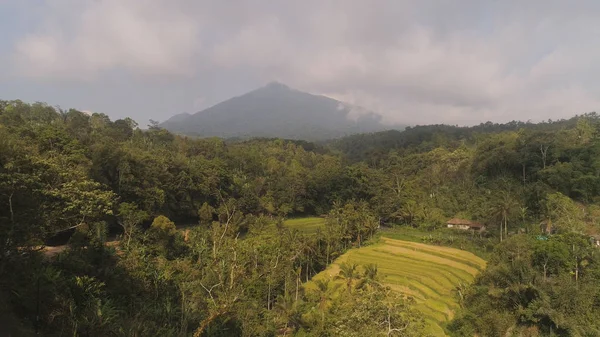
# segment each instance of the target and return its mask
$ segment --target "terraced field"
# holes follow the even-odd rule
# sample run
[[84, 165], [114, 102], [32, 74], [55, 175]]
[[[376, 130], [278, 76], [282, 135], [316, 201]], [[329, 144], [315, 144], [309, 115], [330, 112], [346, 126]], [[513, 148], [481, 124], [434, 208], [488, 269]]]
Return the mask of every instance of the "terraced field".
[[298, 230], [305, 233], [316, 233], [317, 229], [325, 226], [325, 219], [318, 217], [307, 217], [305, 218], [301, 218], [289, 219], [284, 222], [284, 225], [289, 228]]
[[470, 284], [476, 275], [485, 268], [486, 262], [472, 253], [452, 248], [436, 246], [387, 238], [382, 238], [380, 242], [374, 245], [351, 250], [339, 258], [326, 270], [314, 277], [336, 276], [341, 262], [348, 262], [363, 265], [370, 263], [376, 263], [385, 283], [394, 290], [414, 297], [417, 303], [416, 309], [422, 313], [428, 325], [428, 332], [435, 336], [444, 336], [443, 323], [449, 321], [458, 307], [456, 288], [461, 284]]

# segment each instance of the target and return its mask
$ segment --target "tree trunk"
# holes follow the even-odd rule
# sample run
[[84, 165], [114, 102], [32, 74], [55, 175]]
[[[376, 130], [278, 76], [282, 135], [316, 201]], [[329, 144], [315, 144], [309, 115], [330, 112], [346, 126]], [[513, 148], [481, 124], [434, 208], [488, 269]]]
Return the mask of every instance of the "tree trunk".
[[298, 300], [299, 288], [299, 284], [300, 280], [301, 268], [300, 271], [297, 275], [296, 282], [295, 301], [296, 303]]
[[270, 310], [271, 310], [270, 306], [271, 300], [271, 283], [269, 280], [268, 287], [268, 292], [267, 309]]
[[9, 196], [9, 207], [10, 213], [11, 229], [14, 222], [14, 214], [12, 200], [14, 193], [11, 193]]
[[309, 280], [309, 261], [307, 261], [306, 268], [306, 282], [310, 281]]
[[208, 317], [201, 322], [200, 326], [196, 330], [193, 335], [193, 337], [201, 337], [202, 334], [206, 328], [207, 328], [210, 323], [222, 315], [226, 313], [226, 310], [222, 310], [213, 313]]
[[543, 265], [544, 281], [548, 280], [547, 279], [547, 260]]
[[131, 239], [132, 233], [131, 235], [131, 231], [128, 231], [127, 235], [126, 233], [127, 237], [127, 249], [129, 249]]
[[184, 333], [187, 329], [187, 320], [186, 316], [185, 299], [185, 293], [183, 290], [179, 290], [181, 291], [181, 321], [180, 332], [183, 336], [184, 334]]
[[228, 288], [232, 289], [234, 284], [234, 272], [236, 265], [237, 257], [237, 253], [234, 249], [234, 257], [233, 262], [231, 267], [230, 276], [230, 287]]
[[547, 153], [549, 146], [544, 147], [543, 145], [540, 145], [540, 149], [542, 157], [543, 169], [547, 168], [546, 167], [546, 163]]
[[1, 256], [0, 263], [1, 261], [0, 270], [0, 275], [1, 275], [4, 269], [5, 265], [5, 260], [4, 258], [8, 252], [11, 243], [14, 230], [14, 214], [13, 210], [12, 199], [14, 192], [10, 194], [9, 199], [10, 221], [10, 228], [8, 234], [4, 243], [4, 247], [2, 247]]

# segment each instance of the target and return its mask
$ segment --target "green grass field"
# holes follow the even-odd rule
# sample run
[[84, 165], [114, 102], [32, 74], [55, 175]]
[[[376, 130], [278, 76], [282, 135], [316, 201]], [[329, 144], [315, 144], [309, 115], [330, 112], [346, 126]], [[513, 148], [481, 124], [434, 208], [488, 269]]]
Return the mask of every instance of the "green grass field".
[[[416, 308], [423, 316], [427, 324], [427, 332], [435, 336], [445, 336], [443, 325], [453, 318], [455, 312], [459, 307], [457, 300], [456, 287], [462, 284], [470, 284], [478, 273], [485, 268], [486, 262], [472, 253], [454, 248], [437, 246], [382, 237], [377, 244], [350, 250], [339, 258], [327, 269], [314, 278], [333, 277], [339, 272], [339, 263], [346, 262], [364, 265], [371, 263], [377, 264], [383, 282], [394, 290], [413, 297], [417, 301]], [[312, 286], [307, 284], [308, 288]]]
[[289, 219], [285, 220], [284, 225], [291, 229], [296, 229], [301, 232], [306, 233], [316, 233], [317, 229], [325, 226], [325, 219], [318, 217], [308, 217], [304, 218], [299, 218]]

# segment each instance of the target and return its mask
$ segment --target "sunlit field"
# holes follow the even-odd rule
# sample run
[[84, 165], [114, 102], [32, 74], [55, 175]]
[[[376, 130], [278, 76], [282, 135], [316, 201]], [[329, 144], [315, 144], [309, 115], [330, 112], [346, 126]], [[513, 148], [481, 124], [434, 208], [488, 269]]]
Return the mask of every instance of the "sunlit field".
[[453, 318], [455, 311], [459, 308], [457, 288], [464, 288], [472, 282], [477, 274], [485, 268], [486, 262], [472, 253], [458, 249], [430, 245], [387, 238], [382, 238], [377, 244], [350, 250], [339, 258], [326, 270], [319, 274], [314, 278], [333, 277], [339, 272], [339, 264], [345, 262], [363, 265], [371, 263], [377, 263], [382, 282], [394, 290], [412, 297], [417, 301], [416, 308], [423, 315], [427, 324], [428, 332], [436, 336], [444, 335], [443, 325]]

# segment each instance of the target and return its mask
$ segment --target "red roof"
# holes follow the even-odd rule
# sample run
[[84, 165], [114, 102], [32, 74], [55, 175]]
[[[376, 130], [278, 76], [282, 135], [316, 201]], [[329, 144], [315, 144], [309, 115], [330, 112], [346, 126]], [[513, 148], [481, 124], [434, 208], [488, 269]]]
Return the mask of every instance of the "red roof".
[[448, 219], [447, 224], [456, 225], [466, 225], [472, 228], [480, 228], [484, 226], [480, 223], [475, 222], [470, 220], [455, 218], [453, 218], [449, 220]]

